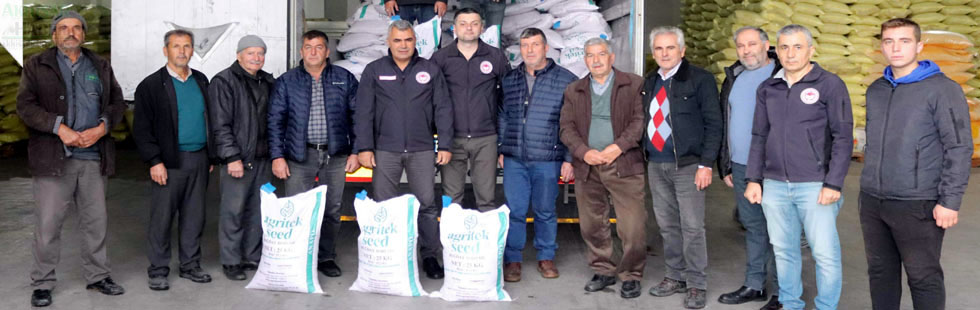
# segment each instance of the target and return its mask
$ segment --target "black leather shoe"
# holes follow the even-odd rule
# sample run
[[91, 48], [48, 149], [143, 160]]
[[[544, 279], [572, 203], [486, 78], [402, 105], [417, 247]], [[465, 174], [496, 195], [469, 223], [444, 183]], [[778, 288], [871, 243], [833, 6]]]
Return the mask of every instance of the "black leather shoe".
[[759, 310], [779, 310], [783, 309], [782, 305], [779, 301], [778, 295], [772, 295], [768, 303]]
[[339, 277], [343, 274], [341, 270], [334, 260], [328, 260], [323, 262], [318, 263], [317, 268], [321, 273], [328, 277]]
[[588, 281], [584, 289], [589, 292], [594, 292], [599, 291], [607, 287], [616, 283], [616, 279], [615, 276], [607, 276], [595, 274], [590, 281]]
[[179, 276], [179, 277], [187, 279], [197, 283], [207, 283], [211, 282], [212, 278], [209, 274], [205, 273], [201, 267], [197, 267], [187, 270], [181, 270]]
[[169, 285], [168, 280], [166, 276], [151, 276], [148, 281], [148, 285], [151, 290], [158, 291], [169, 290]]
[[440, 266], [437, 259], [433, 257], [423, 259], [423, 269], [427, 277], [431, 279], [440, 279], [444, 278], [444, 271], [442, 266]]
[[636, 280], [630, 280], [628, 281], [624, 281], [622, 285], [621, 292], [621, 297], [626, 299], [639, 297], [641, 294], [641, 288], [640, 281]]
[[106, 295], [120, 295], [125, 292], [124, 288], [117, 284], [110, 278], [106, 278], [96, 283], [88, 284], [85, 289], [91, 290], [95, 290]]
[[224, 275], [230, 280], [237, 281], [241, 281], [246, 279], [246, 276], [241, 266], [242, 265], [223, 265], [222, 267]]
[[37, 289], [33, 291], [31, 299], [31, 305], [34, 307], [45, 307], [51, 305], [52, 301], [51, 290], [43, 289]]
[[258, 267], [258, 263], [257, 262], [247, 261], [243, 261], [240, 265], [243, 271], [256, 271]]
[[718, 299], [719, 302], [725, 304], [740, 304], [752, 301], [766, 301], [766, 296], [765, 292], [749, 288], [743, 285], [741, 288], [733, 292], [722, 294]]

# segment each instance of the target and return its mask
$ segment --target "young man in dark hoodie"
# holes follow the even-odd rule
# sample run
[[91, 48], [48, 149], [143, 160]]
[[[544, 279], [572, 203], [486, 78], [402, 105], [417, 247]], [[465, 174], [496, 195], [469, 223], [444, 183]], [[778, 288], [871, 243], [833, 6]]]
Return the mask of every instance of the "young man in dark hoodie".
[[802, 262], [799, 234], [804, 230], [816, 265], [816, 280], [818, 292], [814, 302], [817, 309], [837, 309], [842, 285], [842, 268], [839, 237], [836, 228], [836, 219], [843, 201], [841, 192], [850, 162], [853, 124], [850, 102], [845, 84], [840, 78], [810, 61], [815, 49], [812, 36], [807, 28], [794, 24], [781, 28], [777, 41], [777, 54], [783, 68], [759, 87], [752, 131], [752, 141], [746, 173], [747, 187], [744, 196], [752, 203], [761, 204], [766, 218], [770, 241], [774, 249], [779, 280], [779, 300], [785, 309], [803, 309], [806, 305], [800, 298], [803, 292], [801, 276]]
[[945, 309], [944, 278], [940, 260], [943, 237], [946, 230], [956, 225], [963, 195], [969, 179], [972, 148], [968, 107], [961, 87], [941, 73], [939, 67], [930, 60], [915, 61], [923, 47], [919, 25], [909, 19], [897, 18], [881, 24], [881, 50], [889, 64], [883, 76], [870, 85], [867, 91], [867, 140], [865, 164], [861, 177], [860, 216], [865, 244], [872, 304], [874, 309], [899, 309], [902, 294], [901, 269], [904, 264], [915, 309]]
[[[758, 86], [782, 68], [774, 51], [770, 50], [769, 38], [765, 31], [755, 26], [746, 26], [736, 30], [734, 37], [738, 59], [733, 65], [725, 69], [726, 78], [723, 82], [720, 101], [725, 134], [718, 160], [719, 175], [727, 186], [734, 189], [738, 219], [746, 231], [745, 236], [746, 267], [744, 283], [738, 290], [721, 295], [717, 300], [724, 304], [740, 304], [752, 301], [764, 301], [768, 292], [778, 292], [774, 256], [768, 235], [766, 219], [760, 205], [750, 203], [744, 196], [746, 186], [745, 173], [752, 137], [751, 133]], [[762, 309], [779, 309], [778, 294], [773, 294], [771, 299]], [[767, 283], [777, 290], [766, 290]]]

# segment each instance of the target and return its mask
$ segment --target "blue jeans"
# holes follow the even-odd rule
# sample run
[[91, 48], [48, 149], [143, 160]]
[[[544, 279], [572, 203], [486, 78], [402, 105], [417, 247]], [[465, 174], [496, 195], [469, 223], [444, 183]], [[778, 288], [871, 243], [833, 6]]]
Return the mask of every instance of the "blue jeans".
[[556, 242], [557, 220], [555, 203], [559, 193], [558, 181], [562, 162], [558, 161], [523, 161], [510, 157], [504, 156], [503, 182], [507, 205], [510, 209], [510, 223], [504, 257], [506, 263], [523, 261], [522, 251], [525, 245], [526, 237], [526, 219], [529, 208], [533, 204], [535, 231], [534, 246], [537, 250], [537, 260], [553, 260], [558, 247]]
[[842, 268], [840, 244], [836, 224], [836, 219], [843, 201], [843, 196], [836, 202], [830, 205], [821, 205], [816, 202], [823, 185], [819, 182], [808, 182], [792, 183], [765, 179], [763, 186], [762, 206], [766, 217], [770, 240], [774, 248], [780, 288], [779, 299], [785, 309], [804, 309], [806, 303], [799, 299], [803, 291], [801, 276], [802, 266], [800, 243], [801, 228], [805, 233], [816, 265], [816, 280], [818, 292], [814, 302], [817, 309], [837, 309], [842, 287]]
[[434, 10], [434, 5], [420, 4], [413, 4], [409, 5], [399, 5], [397, 12], [401, 19], [414, 24], [417, 22], [419, 24], [427, 22], [436, 16]]
[[777, 292], [779, 287], [773, 251], [768, 232], [766, 218], [761, 205], [751, 203], [743, 196], [747, 185], [745, 178], [746, 166], [732, 162], [732, 180], [739, 220], [746, 230], [745, 235], [746, 266], [744, 286], [756, 290], [766, 290], [766, 283], [770, 282], [767, 274], [773, 273], [772, 286], [775, 290], [767, 290], [771, 292]]
[[504, 17], [504, 12], [506, 4], [505, 0], [461, 0], [461, 6], [465, 8], [473, 8], [479, 11], [485, 21], [485, 26], [501, 25]]

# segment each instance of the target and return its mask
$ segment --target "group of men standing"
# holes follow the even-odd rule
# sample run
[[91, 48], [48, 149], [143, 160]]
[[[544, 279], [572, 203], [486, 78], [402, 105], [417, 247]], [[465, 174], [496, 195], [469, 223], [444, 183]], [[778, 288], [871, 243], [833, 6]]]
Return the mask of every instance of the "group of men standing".
[[[303, 34], [302, 63], [276, 79], [263, 69], [267, 45], [252, 34], [239, 39], [236, 62], [210, 79], [189, 67], [195, 36], [181, 29], [164, 34], [166, 65], [140, 82], [135, 95], [134, 139], [152, 180], [147, 241], [149, 288], [168, 290], [171, 222], [178, 221], [179, 276], [201, 284], [212, 280], [200, 265], [206, 190], [211, 169], [218, 164], [221, 194], [219, 240], [224, 276], [243, 281], [262, 256], [258, 188], [273, 177], [284, 179], [287, 196], [324, 184], [329, 187], [317, 268], [328, 277], [341, 276], [335, 252], [345, 174], [362, 167], [373, 168], [373, 194], [377, 201], [395, 197], [404, 171], [411, 191], [422, 203], [419, 220], [423, 269], [429, 279], [443, 278], [434, 188], [435, 168], [441, 168], [444, 193], [461, 203], [468, 174], [479, 210], [494, 208], [497, 167], [503, 168], [504, 190], [511, 218], [504, 258], [504, 280], [521, 281], [527, 214], [533, 210], [537, 267], [543, 279], [560, 277], [555, 263], [558, 183], [575, 181], [581, 230], [593, 275], [584, 288], [593, 293], [622, 280], [621, 297], [639, 297], [646, 259], [646, 211], [643, 195], [645, 174], [664, 247], [664, 279], [648, 291], [656, 297], [684, 293], [684, 308], [703, 308], [706, 303], [708, 259], [705, 232], [705, 190], [712, 182], [712, 169], [735, 191], [737, 211], [746, 232], [746, 276], [744, 286], [717, 299], [731, 305], [771, 298], [763, 309], [802, 309], [800, 234], [807, 236], [817, 267], [817, 309], [836, 309], [842, 285], [840, 244], [835, 226], [851, 152], [852, 118], [847, 88], [838, 77], [810, 61], [815, 45], [807, 28], [793, 24], [780, 29], [774, 54], [764, 30], [747, 26], [734, 33], [739, 61], [727, 69], [720, 97], [712, 74], [685, 61], [684, 33], [677, 27], [656, 27], [649, 35], [658, 70], [645, 78], [613, 68], [615, 56], [608, 41], [595, 37], [584, 44], [589, 75], [582, 80], [547, 57], [548, 41], [541, 29], [528, 28], [519, 35], [523, 63], [513, 70], [502, 52], [478, 39], [486, 24], [478, 10], [467, 7], [455, 13], [456, 41], [427, 59], [417, 56], [411, 21], [393, 21], [388, 30], [389, 55], [367, 65], [359, 82], [350, 72], [329, 63], [328, 37], [316, 29]], [[916, 308], [941, 309], [946, 301], [939, 257], [944, 230], [954, 225], [969, 175], [971, 137], [963, 92], [930, 61], [914, 61], [922, 46], [918, 25], [902, 18], [882, 24], [882, 50], [891, 66], [868, 90], [868, 143], [859, 199], [874, 307], [896, 309], [901, 297], [900, 268], [905, 265]], [[69, 205], [78, 209], [84, 242], [83, 259], [89, 289], [116, 296], [125, 290], [111, 280], [105, 249], [105, 179], [114, 172], [114, 145], [104, 134], [122, 119], [123, 100], [109, 64], [82, 47], [86, 25], [82, 16], [66, 10], [52, 20], [52, 36], [57, 46], [26, 62], [17, 111], [30, 129], [30, 166], [34, 179], [38, 223], [35, 231], [32, 306], [51, 305], [62, 223]], [[623, 253], [614, 261], [609, 209], [615, 209]], [[388, 1], [391, 12], [420, 8]]]

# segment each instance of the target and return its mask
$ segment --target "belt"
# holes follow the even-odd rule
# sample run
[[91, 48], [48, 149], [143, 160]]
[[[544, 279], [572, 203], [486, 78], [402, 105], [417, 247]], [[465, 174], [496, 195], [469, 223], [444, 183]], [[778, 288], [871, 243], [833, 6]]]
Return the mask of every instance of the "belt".
[[307, 147], [310, 148], [318, 150], [327, 150], [327, 144], [322, 144], [306, 143]]

